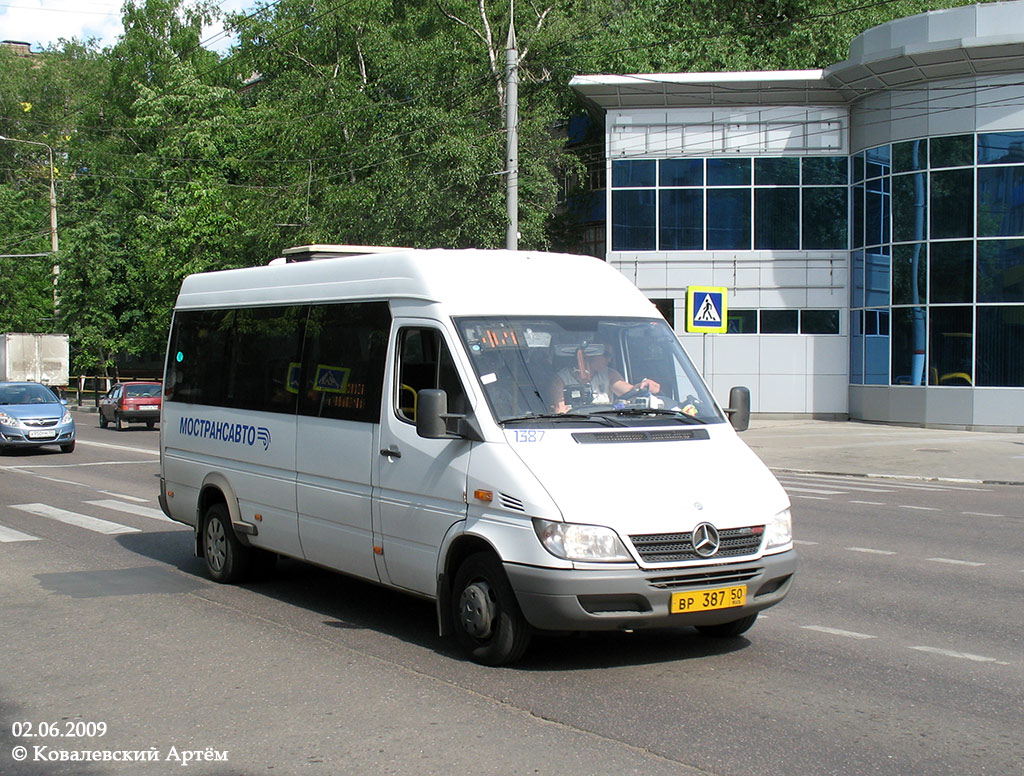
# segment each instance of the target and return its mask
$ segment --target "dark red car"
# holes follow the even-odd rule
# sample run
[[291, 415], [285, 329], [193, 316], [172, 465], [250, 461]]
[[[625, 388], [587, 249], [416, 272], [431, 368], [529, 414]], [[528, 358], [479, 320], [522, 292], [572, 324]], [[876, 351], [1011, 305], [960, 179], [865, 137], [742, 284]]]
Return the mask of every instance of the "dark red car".
[[151, 430], [159, 420], [160, 416], [162, 396], [162, 383], [153, 381], [134, 381], [115, 384], [106, 395], [99, 400], [99, 427], [104, 428], [112, 422], [119, 431], [125, 429], [125, 424], [136, 423], [144, 423]]

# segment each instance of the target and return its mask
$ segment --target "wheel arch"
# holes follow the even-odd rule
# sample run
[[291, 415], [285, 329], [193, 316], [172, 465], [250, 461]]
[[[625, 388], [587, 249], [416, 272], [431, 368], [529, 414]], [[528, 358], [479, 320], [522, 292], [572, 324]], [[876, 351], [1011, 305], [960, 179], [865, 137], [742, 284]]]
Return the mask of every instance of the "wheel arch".
[[[233, 488], [227, 478], [222, 474], [214, 472], [207, 475], [200, 489], [197, 505], [196, 526], [196, 557], [203, 557], [203, 542], [202, 538], [205, 527], [205, 516], [210, 507], [220, 502], [227, 508], [232, 526], [242, 522], [238, 501]], [[234, 531], [235, 535], [244, 546], [249, 546], [248, 537], [240, 532]]]
[[477, 535], [461, 533], [448, 541], [443, 564], [438, 576], [437, 595], [436, 600], [439, 631], [439, 635], [446, 636], [452, 633], [451, 608], [450, 604], [453, 579], [456, 571], [466, 558], [479, 552], [490, 552], [501, 562], [501, 558], [494, 546], [487, 540]]

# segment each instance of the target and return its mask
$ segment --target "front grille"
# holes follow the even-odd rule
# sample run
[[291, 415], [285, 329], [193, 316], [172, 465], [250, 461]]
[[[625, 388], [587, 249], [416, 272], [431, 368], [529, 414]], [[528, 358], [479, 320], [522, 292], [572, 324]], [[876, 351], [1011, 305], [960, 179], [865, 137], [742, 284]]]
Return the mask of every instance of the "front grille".
[[648, 579], [648, 584], [652, 587], [660, 589], [669, 589], [706, 588], [712, 586], [722, 586], [748, 583], [763, 573], [763, 569], [758, 567], [741, 569], [717, 570], [713, 567], [706, 567], [697, 572], [679, 575], [653, 577]]
[[[706, 559], [694, 551], [691, 532], [644, 535], [633, 535], [629, 537], [643, 561], [649, 563], [682, 562]], [[711, 557], [716, 559], [743, 556], [755, 554], [760, 547], [764, 533], [764, 525], [740, 528], [719, 530], [720, 544], [718, 552]]]
[[38, 428], [52, 427], [58, 425], [58, 419], [54, 418], [33, 418], [29, 419], [24, 419], [21, 421], [24, 426], [28, 426]]

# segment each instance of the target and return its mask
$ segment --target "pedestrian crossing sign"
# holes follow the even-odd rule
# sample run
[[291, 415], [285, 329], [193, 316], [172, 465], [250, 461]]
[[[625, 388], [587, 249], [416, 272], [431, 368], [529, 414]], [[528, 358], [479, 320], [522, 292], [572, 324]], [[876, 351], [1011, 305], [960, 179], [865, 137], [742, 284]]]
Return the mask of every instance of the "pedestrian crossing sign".
[[726, 287], [689, 286], [687, 290], [687, 308], [686, 331], [690, 333], [722, 333], [726, 331], [727, 321]]

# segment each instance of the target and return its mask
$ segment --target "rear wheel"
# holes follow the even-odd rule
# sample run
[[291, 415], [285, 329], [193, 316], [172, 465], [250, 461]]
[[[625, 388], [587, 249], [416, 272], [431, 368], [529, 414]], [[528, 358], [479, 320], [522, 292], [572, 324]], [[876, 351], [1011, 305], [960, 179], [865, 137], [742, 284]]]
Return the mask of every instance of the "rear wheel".
[[755, 613], [739, 619], [730, 622], [714, 625], [704, 625], [696, 626], [697, 630], [703, 635], [715, 638], [733, 638], [742, 634], [751, 628], [754, 624], [759, 614]]
[[147, 429], [151, 429], [150, 430], [154, 429], [155, 425], [155, 421], [147, 421], [146, 424]]
[[207, 510], [203, 525], [203, 552], [209, 574], [216, 581], [222, 583], [232, 583], [243, 580], [251, 569], [252, 551], [240, 543], [231, 526], [230, 517], [227, 507], [222, 502], [213, 505]]
[[454, 628], [457, 639], [473, 661], [486, 665], [496, 666], [511, 663], [521, 657], [528, 645], [532, 634], [531, 629], [522, 614], [509, 581], [498, 559], [490, 552], [481, 552], [468, 557], [459, 568], [455, 576], [451, 599]]

